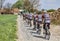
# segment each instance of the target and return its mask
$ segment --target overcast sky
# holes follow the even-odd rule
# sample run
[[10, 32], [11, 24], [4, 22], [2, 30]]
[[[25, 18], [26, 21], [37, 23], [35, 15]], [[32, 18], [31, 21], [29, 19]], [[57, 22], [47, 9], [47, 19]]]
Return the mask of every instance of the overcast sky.
[[[56, 9], [60, 7], [60, 0], [42, 0], [40, 1], [41, 3], [41, 8], [48, 9]], [[12, 3], [12, 4], [16, 2], [18, 0], [6, 0], [5, 3], [6, 5], [7, 2]]]

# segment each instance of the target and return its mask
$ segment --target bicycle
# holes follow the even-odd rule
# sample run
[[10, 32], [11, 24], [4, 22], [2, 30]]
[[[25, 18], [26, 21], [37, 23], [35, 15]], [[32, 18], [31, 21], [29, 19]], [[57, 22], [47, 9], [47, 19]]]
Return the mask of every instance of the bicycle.
[[37, 30], [38, 28], [37, 33], [40, 34], [41, 34], [41, 24], [42, 26], [41, 22], [39, 23], [38, 21], [37, 26]]
[[45, 37], [48, 41], [50, 38], [50, 34], [51, 34], [49, 30], [47, 25], [49, 24], [46, 24], [45, 27]]

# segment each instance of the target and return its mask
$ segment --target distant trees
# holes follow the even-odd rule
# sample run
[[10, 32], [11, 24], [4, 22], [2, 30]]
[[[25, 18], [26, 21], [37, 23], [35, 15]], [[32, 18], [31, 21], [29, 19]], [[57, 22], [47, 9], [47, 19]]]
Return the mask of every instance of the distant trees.
[[60, 12], [60, 8], [59, 8], [56, 10]]
[[20, 8], [27, 10], [27, 11], [31, 11], [32, 12], [36, 10], [39, 5], [40, 7], [40, 0], [19, 0], [11, 7], [16, 8], [22, 9]]
[[47, 12], [54, 12], [56, 10], [52, 9], [48, 9], [50, 10], [47, 10]]
[[23, 0], [18, 0], [15, 4], [14, 3], [12, 7], [15, 8], [19, 8], [19, 10], [22, 6], [23, 8]]

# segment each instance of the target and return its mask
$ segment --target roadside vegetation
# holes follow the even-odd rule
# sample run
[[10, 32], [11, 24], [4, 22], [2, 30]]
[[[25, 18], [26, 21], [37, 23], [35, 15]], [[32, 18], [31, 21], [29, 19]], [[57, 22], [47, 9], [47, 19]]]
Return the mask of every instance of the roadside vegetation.
[[17, 16], [15, 15], [0, 15], [0, 41], [15, 41], [17, 37], [16, 36], [16, 22]]

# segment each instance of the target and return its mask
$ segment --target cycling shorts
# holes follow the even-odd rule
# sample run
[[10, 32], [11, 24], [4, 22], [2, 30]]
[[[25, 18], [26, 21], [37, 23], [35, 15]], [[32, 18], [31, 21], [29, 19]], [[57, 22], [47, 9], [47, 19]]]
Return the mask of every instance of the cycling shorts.
[[45, 31], [46, 29], [46, 24], [49, 30], [50, 28], [50, 23], [44, 23], [43, 28]]

